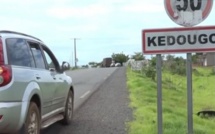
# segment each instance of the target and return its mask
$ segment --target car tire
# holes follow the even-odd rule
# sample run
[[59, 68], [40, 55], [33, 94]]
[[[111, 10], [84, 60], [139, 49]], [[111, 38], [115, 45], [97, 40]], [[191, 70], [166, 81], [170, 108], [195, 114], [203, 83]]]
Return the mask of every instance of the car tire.
[[40, 134], [41, 122], [40, 113], [37, 105], [33, 102], [31, 102], [29, 106], [28, 112], [27, 114], [25, 123], [22, 130], [22, 134], [32, 134], [30, 133], [36, 134]]
[[63, 118], [62, 122], [64, 125], [69, 125], [71, 122], [73, 115], [73, 95], [72, 91], [69, 91], [67, 99], [66, 104], [64, 115], [64, 120]]

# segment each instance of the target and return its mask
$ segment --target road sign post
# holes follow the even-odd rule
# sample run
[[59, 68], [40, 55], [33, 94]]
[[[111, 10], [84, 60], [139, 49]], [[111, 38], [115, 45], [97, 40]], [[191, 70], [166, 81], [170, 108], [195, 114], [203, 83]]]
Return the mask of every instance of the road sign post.
[[193, 99], [192, 84], [192, 55], [191, 53], [187, 53], [187, 70], [186, 68], [187, 74], [187, 102], [188, 100], [187, 107], [187, 116], [188, 120], [187, 118], [188, 124], [188, 134], [193, 134]]
[[162, 109], [162, 59], [161, 54], [157, 54], [156, 57], [156, 62], [157, 78], [157, 114], [158, 112], [157, 116], [158, 122], [157, 120], [158, 130], [158, 134], [162, 134], [163, 130], [163, 126], [162, 122], [163, 124]]
[[[210, 12], [212, 7], [213, 0], [164, 0], [167, 13], [172, 20], [176, 23], [183, 26], [187, 27], [191, 27], [200, 23], [206, 19]], [[187, 69], [186, 67], [187, 73], [187, 99], [188, 103], [187, 104], [188, 130], [188, 134], [193, 134], [193, 103], [192, 84], [192, 55], [191, 53], [187, 53]]]
[[142, 35], [142, 45], [144, 54], [156, 54], [157, 60], [156, 65], [157, 63], [157, 104], [158, 134], [163, 134], [162, 125], [162, 120], [163, 122], [162, 115], [162, 71], [161, 60], [162, 62], [161, 54], [187, 53], [186, 71], [187, 75], [187, 117], [188, 125], [187, 130], [188, 134], [193, 134], [193, 104], [192, 81], [192, 52], [215, 52], [215, 26], [201, 27], [191, 27], [200, 23], [206, 19], [210, 12], [212, 8], [213, 0], [164, 0], [165, 9], [167, 13], [172, 20], [179, 25], [186, 27], [187, 28], [179, 28], [157, 29], [143, 30]]

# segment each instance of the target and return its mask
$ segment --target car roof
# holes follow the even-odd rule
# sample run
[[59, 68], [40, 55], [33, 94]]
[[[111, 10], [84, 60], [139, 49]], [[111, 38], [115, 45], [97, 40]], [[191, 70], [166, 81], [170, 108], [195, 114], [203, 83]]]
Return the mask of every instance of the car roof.
[[39, 42], [43, 43], [41, 39], [40, 41], [40, 39], [30, 35], [23, 33], [14, 31], [4, 30], [0, 30], [0, 35], [4, 37], [19, 37], [27, 39], [32, 39], [38, 42]]

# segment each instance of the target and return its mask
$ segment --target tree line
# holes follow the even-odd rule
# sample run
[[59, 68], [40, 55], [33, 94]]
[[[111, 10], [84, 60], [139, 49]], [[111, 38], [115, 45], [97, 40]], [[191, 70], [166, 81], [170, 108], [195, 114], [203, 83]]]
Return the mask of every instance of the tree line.
[[[134, 55], [133, 55], [130, 57], [122, 52], [120, 53], [113, 53], [111, 56], [112, 60], [116, 63], [120, 63], [121, 65], [126, 62], [130, 59], [133, 59], [137, 61], [141, 60], [145, 60], [145, 57], [142, 52], [135, 52]], [[92, 67], [96, 67], [101, 66], [102, 62], [98, 62], [92, 61], [87, 64], [89, 65], [84, 65], [81, 67], [87, 67], [91, 66]]]

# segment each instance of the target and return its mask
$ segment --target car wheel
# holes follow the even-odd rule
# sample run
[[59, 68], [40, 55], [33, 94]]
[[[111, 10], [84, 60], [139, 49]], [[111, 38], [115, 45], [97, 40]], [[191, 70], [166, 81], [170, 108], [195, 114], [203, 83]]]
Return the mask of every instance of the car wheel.
[[71, 91], [69, 91], [67, 99], [66, 106], [64, 114], [64, 119], [62, 121], [64, 125], [69, 125], [72, 119], [73, 115], [73, 95]]
[[26, 121], [23, 128], [24, 130], [24, 134], [40, 134], [40, 115], [39, 110], [37, 106], [34, 102], [31, 102], [29, 107], [26, 119]]

